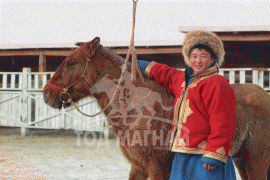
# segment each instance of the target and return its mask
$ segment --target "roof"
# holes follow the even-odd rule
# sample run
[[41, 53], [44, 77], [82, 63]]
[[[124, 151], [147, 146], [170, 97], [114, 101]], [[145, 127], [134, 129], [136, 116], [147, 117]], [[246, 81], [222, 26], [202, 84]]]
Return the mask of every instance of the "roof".
[[217, 32], [229, 32], [227, 33], [236, 32], [270, 32], [270, 25], [260, 25], [256, 26], [179, 26], [178, 28], [179, 32], [181, 32], [185, 33], [192, 30], [203, 30]]
[[78, 47], [74, 44], [76, 43], [42, 43], [38, 44], [0, 44], [0, 50], [15, 49], [38, 49], [55, 48], [73, 48]]
[[223, 42], [228, 41], [232, 41], [237, 42], [235, 41], [242, 42], [270, 42], [270, 25], [261, 25], [259, 26], [182, 26], [178, 27], [178, 31], [184, 33], [186, 33], [193, 30], [203, 30], [215, 32]]
[[[31, 44], [0, 44], [0, 50], [4, 50], [21, 49], [46, 49], [71, 48], [75, 48], [79, 47], [74, 44], [79, 43], [81, 42], [76, 42], [74, 43], [51, 43]], [[177, 46], [182, 45], [182, 39], [178, 40], [160, 40], [152, 41], [136, 41], [134, 42], [135, 46], [140, 47], [160, 46]], [[130, 44], [130, 42], [126, 41], [108, 41], [102, 42], [101, 40], [101, 44], [106, 47], [128, 47]]]
[[[259, 26], [178, 26], [178, 32], [185, 33], [192, 30], [201, 30], [199, 29], [215, 32], [220, 37], [222, 41], [270, 41], [270, 25], [263, 25]], [[29, 44], [0, 44], [0, 50], [19, 50], [54, 49], [54, 50], [59, 49], [70, 49], [77, 48], [76, 43], [82, 43], [80, 42], [76, 42], [72, 43], [51, 43]], [[161, 47], [181, 47], [183, 44], [183, 39], [179, 39], [177, 40], [166, 40], [144, 41], [135, 41], [135, 47], [154, 47], [152, 48]], [[101, 41], [102, 45], [113, 49], [126, 48], [130, 45], [130, 41]], [[249, 36], [252, 34], [253, 36]], [[81, 42], [84, 43], [86, 42]]]

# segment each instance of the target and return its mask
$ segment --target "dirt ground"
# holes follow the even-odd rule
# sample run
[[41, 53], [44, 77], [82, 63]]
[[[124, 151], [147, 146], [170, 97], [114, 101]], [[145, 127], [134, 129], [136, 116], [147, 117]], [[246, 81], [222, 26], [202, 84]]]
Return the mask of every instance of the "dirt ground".
[[[31, 130], [26, 137], [21, 137], [20, 133], [20, 129], [0, 128], [0, 159], [1, 179], [37, 179], [60, 180], [103, 180], [107, 179], [114, 180], [123, 180], [128, 179], [128, 175], [130, 170], [130, 165], [123, 157], [115, 139], [110, 138], [106, 143], [102, 137], [95, 133], [95, 134], [84, 132], [75, 132], [72, 130]], [[236, 180], [240, 180], [239, 174]]]

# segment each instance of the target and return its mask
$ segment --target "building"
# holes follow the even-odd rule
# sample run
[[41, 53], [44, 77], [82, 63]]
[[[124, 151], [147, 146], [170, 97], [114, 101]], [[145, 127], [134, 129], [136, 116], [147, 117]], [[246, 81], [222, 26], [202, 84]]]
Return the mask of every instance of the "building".
[[[212, 27], [183, 27], [179, 26], [179, 32], [185, 33], [188, 31], [195, 29], [202, 29], [215, 32], [221, 39], [224, 43], [224, 47], [226, 52], [223, 68], [266, 68], [270, 67], [270, 26], [258, 26]], [[22, 44], [18, 45], [10, 44], [0, 46], [0, 64], [1, 62], [0, 72], [20, 72], [23, 67], [31, 67], [33, 72], [48, 72], [55, 71], [60, 64], [71, 51], [78, 47], [74, 44], [71, 43], [67, 44], [28, 44], [24, 45]], [[149, 42], [135, 42], [135, 45], [137, 52], [138, 59], [163, 63], [180, 68], [185, 68], [185, 66], [181, 52], [182, 42], [178, 41], [153, 41]], [[114, 52], [124, 57], [128, 51], [129, 42], [101, 42], [102, 45], [109, 48]]]

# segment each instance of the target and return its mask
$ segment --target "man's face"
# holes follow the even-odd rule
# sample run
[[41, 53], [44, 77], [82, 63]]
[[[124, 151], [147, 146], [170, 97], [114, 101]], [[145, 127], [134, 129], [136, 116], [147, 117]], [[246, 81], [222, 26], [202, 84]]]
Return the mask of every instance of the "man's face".
[[191, 66], [195, 73], [195, 74], [209, 67], [214, 61], [214, 59], [209, 52], [204, 49], [200, 49], [196, 48], [192, 50], [190, 54], [190, 62]]

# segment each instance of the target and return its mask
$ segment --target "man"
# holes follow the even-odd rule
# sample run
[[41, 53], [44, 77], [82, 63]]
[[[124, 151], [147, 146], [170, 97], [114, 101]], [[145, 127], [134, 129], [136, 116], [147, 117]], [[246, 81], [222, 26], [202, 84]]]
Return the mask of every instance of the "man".
[[236, 179], [232, 158], [230, 157], [231, 143], [234, 131], [235, 121], [235, 103], [236, 103], [234, 91], [225, 78], [218, 74], [218, 68], [223, 62], [225, 54], [222, 41], [212, 32], [200, 31], [193, 31], [186, 34], [183, 49], [184, 62], [190, 67], [184, 72], [163, 64], [159, 64], [154, 62], [138, 61], [142, 71], [145, 75], [155, 80], [171, 94], [175, 95], [174, 112], [174, 120], [178, 125], [173, 125], [170, 143], [171, 151], [176, 152], [173, 162], [171, 175], [170, 179], [212, 179], [225, 180]]

